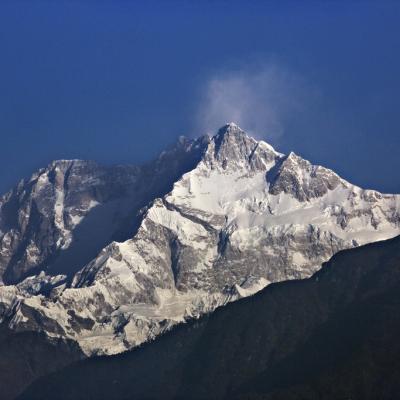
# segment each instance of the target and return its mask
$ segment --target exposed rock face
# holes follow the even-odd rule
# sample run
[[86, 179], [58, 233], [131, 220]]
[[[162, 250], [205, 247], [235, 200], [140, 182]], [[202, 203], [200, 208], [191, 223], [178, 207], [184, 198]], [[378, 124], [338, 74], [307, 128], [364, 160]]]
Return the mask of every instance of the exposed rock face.
[[[222, 128], [214, 138], [201, 138], [196, 141], [180, 141], [179, 152], [172, 150], [147, 169], [131, 167], [123, 178], [111, 181], [125, 188], [111, 191], [127, 191], [130, 208], [116, 207], [134, 218], [140, 208], [147, 204], [140, 214], [136, 229], [124, 230], [131, 233], [130, 239], [111, 242], [84, 264], [61, 271], [66, 278], [56, 276], [61, 272], [50, 262], [42, 275], [0, 289], [0, 302], [13, 330], [43, 329], [49, 336], [61, 336], [78, 341], [86, 355], [122, 352], [154, 337], [178, 322], [198, 316], [230, 301], [253, 294], [272, 282], [309, 277], [337, 251], [373, 241], [389, 238], [400, 233], [399, 213], [400, 197], [363, 190], [347, 182], [328, 169], [313, 165], [292, 153], [287, 156], [277, 152], [267, 143], [250, 138], [236, 125], [230, 124]], [[51, 216], [42, 220], [52, 227], [42, 233], [48, 242], [49, 232], [62, 232], [70, 226], [56, 218], [59, 211], [51, 188]], [[51, 243], [64, 247], [70, 236], [57, 233]], [[6, 268], [18, 272], [20, 267], [8, 261]], [[8, 252], [10, 261], [15, 254], [9, 246]], [[24, 271], [33, 268], [31, 264], [21, 266]], [[89, 199], [101, 203], [101, 196]], [[70, 221], [67, 213], [63, 221]], [[79, 207], [86, 211], [88, 205]]]
[[[56, 257], [59, 253], [66, 252], [73, 244], [74, 231], [90, 215], [97, 212], [97, 208], [109, 202], [128, 197], [139, 176], [139, 169], [135, 167], [123, 167], [107, 168], [101, 167], [92, 162], [78, 161], [55, 161], [46, 168], [41, 170], [28, 181], [21, 181], [18, 186], [2, 198], [0, 219], [2, 235], [0, 245], [0, 271], [5, 283], [12, 283], [17, 282], [33, 270], [46, 269], [54, 263]], [[103, 227], [107, 227], [103, 218], [102, 219]], [[113, 235], [109, 230], [105, 235]], [[111, 230], [113, 226], [107, 226]]]
[[284, 158], [276, 166], [270, 173], [271, 183], [269, 190], [272, 195], [277, 195], [283, 192], [287, 194], [291, 194], [300, 201], [308, 201], [312, 199], [324, 196], [328, 191], [336, 189], [338, 185], [343, 184], [339, 176], [330, 170], [320, 166], [314, 166], [309, 162], [291, 152], [288, 156]]

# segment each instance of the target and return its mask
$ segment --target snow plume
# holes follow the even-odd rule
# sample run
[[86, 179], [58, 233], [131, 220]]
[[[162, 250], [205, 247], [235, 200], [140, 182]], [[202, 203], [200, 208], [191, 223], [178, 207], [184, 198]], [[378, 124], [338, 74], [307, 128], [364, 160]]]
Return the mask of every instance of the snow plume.
[[210, 78], [203, 89], [197, 116], [197, 125], [196, 130], [205, 133], [212, 133], [227, 122], [234, 122], [253, 136], [270, 139], [276, 142], [284, 133], [286, 121], [293, 112], [298, 112], [304, 104], [305, 87], [301, 78], [287, 70], [274, 64], [255, 69], [243, 69], [231, 71], [225, 71]]

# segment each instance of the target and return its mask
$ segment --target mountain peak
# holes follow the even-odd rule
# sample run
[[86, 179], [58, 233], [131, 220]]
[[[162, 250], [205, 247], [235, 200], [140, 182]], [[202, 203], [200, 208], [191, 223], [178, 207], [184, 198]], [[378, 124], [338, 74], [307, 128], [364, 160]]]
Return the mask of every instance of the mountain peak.
[[220, 143], [226, 141], [232, 144], [240, 142], [248, 142], [254, 145], [261, 147], [265, 150], [273, 153], [279, 156], [283, 156], [284, 155], [276, 151], [272, 145], [262, 140], [257, 140], [244, 131], [240, 126], [233, 122], [230, 122], [221, 127], [218, 131], [216, 135], [212, 138], [216, 143]]
[[219, 129], [217, 133], [214, 137], [217, 138], [221, 139], [228, 135], [230, 136], [232, 135], [238, 137], [245, 137], [249, 138], [245, 131], [242, 129], [236, 124], [232, 122], [226, 124]]
[[253, 147], [257, 145], [257, 141], [247, 135], [245, 131], [240, 128], [239, 126], [232, 122], [225, 125], [219, 129], [217, 133], [211, 140], [215, 143], [215, 152], [216, 154], [229, 148], [239, 147], [239, 148], [244, 146], [249, 147]]
[[206, 155], [207, 160], [212, 164], [221, 166], [223, 170], [230, 169], [235, 169], [249, 168], [253, 170], [265, 169], [268, 164], [279, 154], [274, 151], [272, 147], [251, 137], [235, 123], [232, 122], [225, 125], [219, 129], [216, 135], [212, 137], [209, 149]]

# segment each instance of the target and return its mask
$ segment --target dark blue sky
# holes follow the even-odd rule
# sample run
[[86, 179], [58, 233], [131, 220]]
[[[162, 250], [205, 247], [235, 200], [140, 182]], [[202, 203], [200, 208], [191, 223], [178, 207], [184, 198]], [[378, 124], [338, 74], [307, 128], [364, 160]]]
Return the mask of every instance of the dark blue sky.
[[[54, 159], [63, 158], [93, 159], [105, 163], [135, 163], [149, 159], [180, 135], [199, 135], [219, 124], [219, 117], [231, 120], [237, 114], [244, 128], [256, 131], [283, 152], [293, 150], [312, 161], [333, 168], [345, 178], [362, 186], [389, 192], [400, 192], [400, 126], [399, 117], [400, 99], [400, 2], [355, 2], [159, 1], [56, 1], [0, 1], [0, 7], [0, 191], [4, 192], [21, 178]], [[210, 99], [216, 93], [217, 102]]]

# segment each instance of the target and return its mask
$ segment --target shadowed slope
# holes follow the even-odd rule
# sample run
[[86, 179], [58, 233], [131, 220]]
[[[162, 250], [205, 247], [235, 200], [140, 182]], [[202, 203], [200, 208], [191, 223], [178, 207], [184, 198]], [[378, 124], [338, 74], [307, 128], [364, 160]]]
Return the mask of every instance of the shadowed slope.
[[12, 190], [0, 198], [0, 280], [7, 284], [15, 284], [43, 270], [53, 275], [64, 274], [70, 277], [97, 255], [105, 246], [114, 240], [125, 241], [134, 234], [140, 221], [139, 211], [155, 198], [164, 195], [170, 191], [174, 183], [181, 175], [195, 167], [199, 161], [207, 143], [207, 138], [203, 137], [196, 140], [190, 140], [182, 137], [175, 145], [170, 147], [154, 160], [142, 166], [101, 166], [92, 161], [72, 160], [59, 160], [40, 170], [28, 180], [23, 180]]

